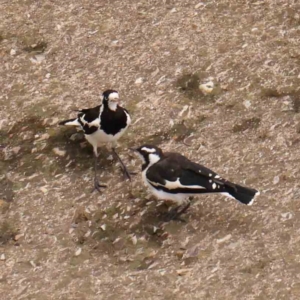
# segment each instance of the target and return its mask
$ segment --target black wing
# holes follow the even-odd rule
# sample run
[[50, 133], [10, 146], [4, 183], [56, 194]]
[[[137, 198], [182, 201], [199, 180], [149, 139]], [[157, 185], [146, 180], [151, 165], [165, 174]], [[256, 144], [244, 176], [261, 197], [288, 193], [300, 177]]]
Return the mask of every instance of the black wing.
[[99, 117], [101, 105], [100, 105], [93, 108], [79, 110], [78, 118], [83, 118], [86, 122], [90, 122], [89, 123], [93, 121]]
[[199, 193], [220, 192], [224, 192], [227, 186], [235, 187], [233, 186], [235, 185], [223, 179], [213, 171], [199, 164], [193, 162], [181, 155], [176, 153], [166, 153], [164, 158], [149, 168], [146, 175], [150, 184], [159, 189], [172, 193]]
[[101, 105], [100, 105], [93, 108], [87, 109], [82, 109], [78, 115], [78, 121], [80, 124], [86, 135], [87, 134], [91, 134], [98, 130], [98, 129], [100, 126], [100, 118], [98, 123], [97, 120], [99, 118]]

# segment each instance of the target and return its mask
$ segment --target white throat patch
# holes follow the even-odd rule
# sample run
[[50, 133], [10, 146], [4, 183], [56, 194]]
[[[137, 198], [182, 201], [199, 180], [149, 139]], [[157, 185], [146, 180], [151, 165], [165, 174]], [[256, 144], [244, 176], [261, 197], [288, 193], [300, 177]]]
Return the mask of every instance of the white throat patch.
[[115, 111], [116, 111], [118, 104], [117, 102], [113, 101], [109, 101], [108, 104], [110, 110]]
[[155, 154], [151, 154], [153, 153], [149, 154], [149, 164], [150, 166], [158, 162], [160, 159], [159, 155]]

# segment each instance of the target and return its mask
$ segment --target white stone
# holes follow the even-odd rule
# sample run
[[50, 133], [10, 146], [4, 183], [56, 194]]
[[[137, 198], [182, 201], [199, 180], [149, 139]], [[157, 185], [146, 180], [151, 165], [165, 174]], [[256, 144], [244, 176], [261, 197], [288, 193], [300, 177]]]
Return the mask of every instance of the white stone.
[[217, 238], [217, 242], [218, 244], [223, 243], [231, 239], [232, 235], [230, 234], [226, 235], [224, 238], [218, 239]]
[[140, 77], [136, 79], [135, 82], [136, 85], [139, 85], [143, 83], [143, 79], [144, 78]]
[[82, 250], [81, 248], [78, 248], [75, 253], [75, 256], [79, 256], [81, 254]]
[[200, 3], [196, 4], [194, 8], [197, 9], [204, 5], [204, 3], [202, 2], [198, 2]]
[[273, 184], [275, 185], [279, 183], [280, 179], [279, 176], [275, 176], [273, 180]]
[[245, 100], [243, 103], [246, 109], [249, 109], [251, 106], [251, 102], [249, 100]]
[[57, 148], [53, 148], [53, 152], [57, 155], [62, 157], [66, 155], [66, 151], [64, 150], [60, 150], [60, 149], [56, 147]]
[[16, 55], [16, 50], [15, 49], [11, 49], [10, 52], [11, 57], [12, 56]]
[[208, 95], [209, 94], [213, 91], [214, 87], [214, 83], [211, 81], [208, 82], [200, 85], [199, 84], [199, 88], [204, 95]]

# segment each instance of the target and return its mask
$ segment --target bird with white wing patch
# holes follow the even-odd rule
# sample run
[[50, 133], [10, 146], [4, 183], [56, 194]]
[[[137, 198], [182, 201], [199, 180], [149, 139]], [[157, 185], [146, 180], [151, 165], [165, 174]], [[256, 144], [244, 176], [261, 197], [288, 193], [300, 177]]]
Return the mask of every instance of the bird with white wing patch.
[[243, 204], [250, 205], [259, 194], [258, 190], [242, 186], [231, 182], [221, 177], [211, 170], [199, 164], [193, 162], [184, 156], [178, 153], [165, 153], [158, 147], [151, 145], [143, 145], [134, 149], [130, 149], [137, 153], [143, 162], [142, 169], [142, 178], [146, 186], [149, 188], [153, 195], [162, 200], [168, 200], [173, 202], [177, 205], [170, 213], [170, 219], [177, 218], [188, 209], [190, 205], [189, 196], [193, 196], [201, 194], [212, 193], [218, 193], [234, 199]]
[[66, 120], [59, 123], [59, 125], [72, 126], [80, 127], [83, 131], [86, 139], [93, 147], [95, 159], [94, 168], [94, 188], [100, 192], [100, 187], [107, 187], [104, 185], [99, 183], [97, 176], [97, 169], [98, 147], [106, 143], [112, 143], [112, 150], [122, 167], [124, 173], [128, 179], [130, 179], [130, 175], [126, 167], [117, 153], [115, 149], [115, 142], [124, 134], [131, 122], [129, 112], [118, 104], [119, 98], [118, 92], [114, 90], [105, 90], [102, 95], [102, 104], [93, 108], [79, 110], [77, 118]]

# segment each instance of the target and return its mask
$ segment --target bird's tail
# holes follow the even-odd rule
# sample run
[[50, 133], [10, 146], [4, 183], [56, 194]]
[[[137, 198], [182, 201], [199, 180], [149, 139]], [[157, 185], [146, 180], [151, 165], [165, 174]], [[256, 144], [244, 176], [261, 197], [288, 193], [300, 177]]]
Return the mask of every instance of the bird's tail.
[[247, 205], [252, 205], [254, 201], [254, 200], [260, 193], [258, 190], [241, 186], [236, 184], [231, 184], [233, 185], [227, 186], [227, 193], [223, 193], [230, 197], [235, 199], [240, 202]]
[[79, 123], [77, 118], [75, 118], [73, 119], [65, 120], [58, 123], [58, 125], [73, 126], [80, 126], [80, 123]]

